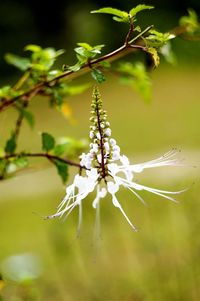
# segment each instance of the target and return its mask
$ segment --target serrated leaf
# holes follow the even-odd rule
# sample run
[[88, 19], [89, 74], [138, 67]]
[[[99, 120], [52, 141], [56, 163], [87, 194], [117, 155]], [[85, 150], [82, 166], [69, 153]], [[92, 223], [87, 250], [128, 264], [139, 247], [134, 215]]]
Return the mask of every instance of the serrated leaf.
[[57, 171], [63, 182], [64, 184], [67, 181], [68, 177], [68, 164], [64, 162], [62, 162], [58, 160], [54, 160], [53, 162], [57, 169]]
[[150, 47], [157, 48], [161, 47], [167, 43], [170, 40], [176, 37], [174, 36], [176, 35], [166, 32], [168, 33], [165, 33], [159, 32], [154, 29], [150, 29], [152, 30], [149, 30], [149, 36], [148, 36], [145, 38], [143, 38], [146, 44], [150, 46]]
[[155, 8], [152, 6], [148, 6], [143, 4], [139, 4], [141, 5], [138, 5], [130, 10], [129, 13], [131, 16], [132, 17], [133, 17], [138, 13], [143, 10], [151, 9]]
[[106, 79], [104, 75], [101, 70], [97, 69], [92, 69], [91, 74], [94, 79], [95, 80], [99, 83], [101, 83], [105, 81]]
[[5, 59], [7, 63], [12, 65], [21, 70], [21, 71], [25, 71], [29, 69], [31, 65], [30, 59], [22, 57], [9, 53], [8, 52], [5, 56]]
[[118, 9], [110, 7], [104, 7], [106, 8], [102, 8], [98, 10], [91, 11], [91, 13], [104, 13], [113, 15], [121, 18], [124, 19], [124, 18], [128, 18], [128, 13], [124, 11], [122, 11]]
[[148, 51], [148, 54], [149, 52], [152, 58], [154, 63], [155, 68], [156, 66], [157, 68], [160, 62], [160, 58], [156, 49], [152, 47], [149, 47], [147, 51]]
[[14, 152], [15, 150], [17, 145], [16, 142], [16, 138], [15, 134], [12, 134], [10, 138], [7, 140], [5, 148], [5, 152], [9, 154], [15, 153]]
[[42, 132], [42, 149], [47, 152], [53, 149], [55, 145], [55, 140], [53, 136], [49, 134], [44, 132], [43, 134]]

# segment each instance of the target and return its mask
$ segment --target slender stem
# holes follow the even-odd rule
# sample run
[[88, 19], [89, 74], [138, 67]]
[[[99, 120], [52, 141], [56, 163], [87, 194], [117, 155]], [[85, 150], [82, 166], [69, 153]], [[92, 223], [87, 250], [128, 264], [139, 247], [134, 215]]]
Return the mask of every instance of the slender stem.
[[104, 178], [105, 180], [106, 174], [104, 159], [104, 151], [103, 136], [101, 125], [100, 115], [99, 112], [99, 108], [97, 104], [96, 114], [97, 112], [97, 115], [98, 129], [100, 136], [100, 144], [101, 158], [101, 162], [102, 174], [102, 178]]
[[125, 45], [128, 46], [131, 35], [133, 33], [134, 29], [134, 26], [132, 21], [130, 24], [129, 30], [126, 36], [125, 41]]
[[13, 87], [13, 89], [17, 90], [21, 88], [29, 77], [30, 75], [30, 70], [29, 70], [25, 72], [22, 76]]
[[152, 25], [150, 26], [149, 26], [141, 32], [135, 37], [131, 40], [130, 39], [129, 44], [131, 44], [137, 40], [141, 37], [152, 28], [153, 28], [153, 25]]
[[[15, 137], [15, 140], [16, 142], [19, 135], [21, 127], [24, 117], [23, 113], [22, 111], [18, 113], [20, 114], [19, 115], [16, 122], [14, 133]], [[28, 105], [28, 101], [27, 100], [23, 102], [22, 106], [22, 110], [25, 109]]]
[[24, 152], [22, 153], [18, 153], [10, 154], [0, 157], [0, 160], [14, 158], [16, 158], [23, 155], [23, 156], [28, 157], [40, 157], [47, 158], [49, 160], [56, 160], [67, 164], [73, 166], [84, 169], [84, 167], [77, 163], [67, 159], [62, 158], [58, 156], [46, 153], [29, 153]]

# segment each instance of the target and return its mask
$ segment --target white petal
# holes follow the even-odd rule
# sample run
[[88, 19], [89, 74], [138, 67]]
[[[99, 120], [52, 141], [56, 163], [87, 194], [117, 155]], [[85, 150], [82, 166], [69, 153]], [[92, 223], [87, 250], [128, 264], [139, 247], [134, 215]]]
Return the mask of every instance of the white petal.
[[113, 146], [113, 151], [121, 153], [120, 152], [120, 147], [118, 145], [114, 145], [116, 146]]
[[116, 145], [116, 140], [112, 138], [110, 139], [110, 143], [112, 146]]
[[119, 166], [115, 163], [111, 163], [106, 166], [108, 166], [108, 170], [110, 171], [111, 176], [115, 176], [117, 172], [118, 174], [119, 170]]
[[119, 189], [119, 185], [116, 183], [109, 181], [107, 184], [107, 188], [109, 193], [111, 194], [115, 194]]
[[111, 129], [110, 128], [106, 128], [104, 132], [105, 135], [107, 136], [111, 136]]
[[98, 133], [97, 131], [96, 136], [99, 141], [101, 138], [101, 136], [99, 132]]
[[104, 145], [106, 152], [109, 152], [110, 146], [108, 142], [105, 142]]
[[120, 158], [120, 153], [117, 151], [113, 151], [112, 154], [112, 160], [114, 161], [118, 161]]
[[90, 139], [93, 139], [94, 137], [94, 132], [92, 131], [90, 131], [89, 135]]
[[114, 206], [120, 209], [121, 212], [129, 224], [133, 229], [134, 231], [138, 231], [136, 227], [132, 224], [130, 220], [124, 211], [121, 205], [117, 199], [115, 195], [112, 195], [112, 201]]
[[126, 166], [127, 164], [128, 166], [130, 162], [129, 161], [128, 157], [124, 155], [122, 155], [121, 157], [120, 155], [120, 160], [122, 164]]

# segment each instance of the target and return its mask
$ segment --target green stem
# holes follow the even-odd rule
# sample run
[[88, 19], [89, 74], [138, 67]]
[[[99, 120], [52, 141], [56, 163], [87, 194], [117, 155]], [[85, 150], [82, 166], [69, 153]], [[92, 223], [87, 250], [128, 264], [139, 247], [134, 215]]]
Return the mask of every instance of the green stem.
[[135, 37], [133, 39], [129, 41], [129, 44], [131, 44], [137, 40], [141, 37], [147, 32], [155, 26], [152, 25], [150, 26], [149, 26], [141, 32]]

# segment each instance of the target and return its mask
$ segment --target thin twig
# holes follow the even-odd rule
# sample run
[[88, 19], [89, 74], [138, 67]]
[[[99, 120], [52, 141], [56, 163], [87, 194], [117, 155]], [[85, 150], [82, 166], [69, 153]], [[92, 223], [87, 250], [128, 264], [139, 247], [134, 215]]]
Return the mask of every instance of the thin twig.
[[[34, 95], [38, 93], [46, 86], [48, 86], [55, 83], [64, 78], [66, 78], [74, 74], [76, 74], [76, 78], [77, 77], [81, 75], [83, 71], [89, 71], [93, 65], [95, 65], [103, 61], [112, 60], [112, 61], [117, 59], [121, 56], [126, 55], [130, 50], [130, 44], [136, 39], [137, 39], [142, 36], [142, 34], [147, 32], [152, 26], [148, 27], [135, 38], [128, 42], [128, 41], [133, 30], [133, 29], [132, 25], [131, 25], [128, 33], [125, 40], [125, 44], [113, 51], [96, 59], [94, 59], [88, 62], [81, 67], [79, 71], [74, 72], [76, 71], [69, 70], [54, 78], [50, 80], [39, 83], [32, 87], [27, 91], [26, 91], [19, 95], [10, 99], [5, 100], [1, 100], [2, 104], [0, 106], [0, 112], [2, 111], [20, 99], [27, 98], [30, 100]], [[135, 50], [137, 50], [136, 48], [135, 46]]]
[[16, 158], [21, 156], [28, 157], [41, 157], [45, 158], [49, 160], [56, 160], [67, 164], [73, 166], [83, 169], [84, 169], [84, 167], [80, 165], [80, 164], [67, 159], [62, 158], [58, 156], [47, 153], [30, 153], [22, 152], [24, 153], [19, 153], [9, 154], [0, 157], [0, 160], [5, 160], [13, 158]]

